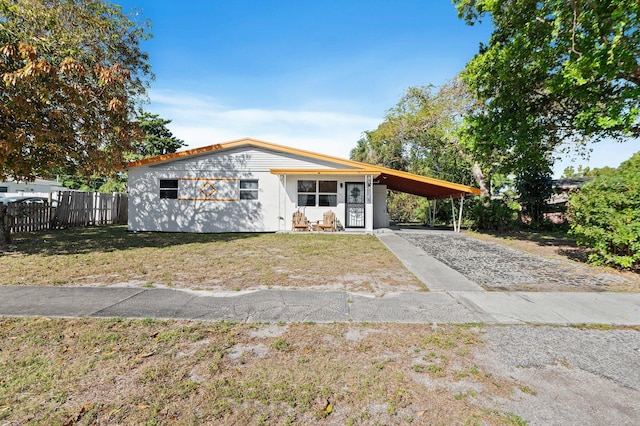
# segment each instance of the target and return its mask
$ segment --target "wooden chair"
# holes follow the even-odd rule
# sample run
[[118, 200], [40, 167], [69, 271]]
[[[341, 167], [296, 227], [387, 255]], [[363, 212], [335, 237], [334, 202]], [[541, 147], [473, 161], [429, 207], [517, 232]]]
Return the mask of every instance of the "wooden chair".
[[302, 211], [297, 210], [293, 215], [292, 222], [292, 231], [302, 230], [303, 231], [310, 231], [310, 224]]
[[323, 214], [323, 220], [317, 224], [317, 229], [322, 231], [328, 230], [332, 232], [336, 232], [336, 217], [334, 212], [328, 211]]

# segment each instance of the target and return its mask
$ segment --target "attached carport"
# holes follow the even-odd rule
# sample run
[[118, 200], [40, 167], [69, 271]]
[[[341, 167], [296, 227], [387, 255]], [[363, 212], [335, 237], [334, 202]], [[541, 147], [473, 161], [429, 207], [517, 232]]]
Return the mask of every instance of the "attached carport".
[[[459, 233], [464, 204], [464, 200], [466, 196], [480, 195], [481, 191], [477, 188], [442, 180], [381, 167], [370, 167], [376, 169], [379, 173], [374, 180], [374, 184], [383, 184], [389, 189], [424, 197], [433, 202], [432, 215], [432, 222], [435, 217], [435, 203], [439, 200], [450, 199], [452, 208], [452, 214], [454, 230]], [[459, 206], [456, 216], [455, 200], [459, 200]]]

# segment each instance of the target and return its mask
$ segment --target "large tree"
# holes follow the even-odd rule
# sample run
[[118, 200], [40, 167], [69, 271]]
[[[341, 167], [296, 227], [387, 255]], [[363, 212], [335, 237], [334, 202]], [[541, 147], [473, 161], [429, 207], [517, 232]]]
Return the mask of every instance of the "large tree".
[[144, 111], [139, 111], [137, 118], [140, 128], [144, 135], [144, 139], [134, 144], [132, 152], [132, 159], [150, 157], [172, 153], [185, 146], [184, 141], [174, 136], [167, 126], [173, 120], [161, 118], [158, 114], [154, 114]]
[[[137, 114], [137, 118], [140, 129], [144, 135], [143, 139], [134, 143], [132, 147], [132, 151], [125, 153], [125, 160], [130, 161], [161, 155], [173, 153], [185, 146], [184, 141], [175, 137], [171, 131], [166, 126], [171, 120], [161, 118], [158, 114], [154, 114], [141, 110]], [[118, 171], [111, 175], [108, 179], [101, 179], [102, 184], [96, 189], [100, 192], [126, 192], [127, 176], [126, 172]]]
[[501, 149], [507, 156], [503, 164], [507, 170], [523, 173], [530, 167], [531, 159], [549, 158], [552, 152], [563, 143], [579, 145], [588, 140], [595, 141], [605, 138], [623, 139], [640, 136], [640, 3], [636, 0], [547, 0], [543, 1], [521, 0], [454, 0], [461, 18], [472, 24], [489, 15], [495, 28], [490, 40], [467, 65], [461, 76], [485, 107], [470, 117], [470, 134], [474, 137], [479, 153]]
[[141, 138], [142, 134], [133, 120], [137, 102], [145, 96], [150, 70], [147, 54], [141, 50], [140, 42], [149, 36], [146, 24], [137, 22], [123, 13], [120, 7], [100, 0], [0, 0], [0, 178], [32, 179], [62, 169], [68, 173], [107, 174], [123, 163], [123, 153], [131, 150], [132, 142]]
[[463, 118], [479, 107], [461, 80], [455, 79], [436, 89], [432, 86], [409, 88], [395, 107], [389, 110], [383, 122], [374, 130], [366, 132], [351, 153], [352, 159], [466, 184], [477, 184], [486, 196], [490, 196], [491, 190], [490, 178], [493, 166], [498, 157], [496, 151], [477, 158], [474, 152], [472, 138], [466, 138], [462, 131], [464, 126]]
[[[479, 107], [461, 80], [455, 79], [436, 89], [432, 86], [409, 88], [396, 105], [389, 110], [383, 122], [374, 130], [365, 132], [363, 137], [351, 152], [351, 159], [469, 185], [476, 184], [488, 198], [491, 194], [491, 181], [494, 165], [498, 158], [495, 152], [477, 158], [473, 149], [474, 140], [465, 136], [463, 132], [464, 124], [463, 118]], [[388, 201], [388, 208], [391, 219], [395, 221], [426, 220], [427, 203], [421, 197], [392, 193]]]

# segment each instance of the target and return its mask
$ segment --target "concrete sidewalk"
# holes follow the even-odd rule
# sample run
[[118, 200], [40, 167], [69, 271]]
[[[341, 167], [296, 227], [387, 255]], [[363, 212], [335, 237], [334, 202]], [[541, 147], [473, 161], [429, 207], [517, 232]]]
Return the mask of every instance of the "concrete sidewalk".
[[0, 316], [92, 317], [169, 318], [196, 320], [229, 320], [245, 322], [346, 322], [458, 323], [515, 324], [531, 323], [538, 324], [585, 324], [640, 325], [640, 293], [600, 293], [470, 292], [466, 291], [402, 293], [380, 297], [373, 297], [345, 292], [328, 292], [265, 290], [240, 294], [219, 295], [168, 289], [61, 287], [34, 287], [0, 286]]

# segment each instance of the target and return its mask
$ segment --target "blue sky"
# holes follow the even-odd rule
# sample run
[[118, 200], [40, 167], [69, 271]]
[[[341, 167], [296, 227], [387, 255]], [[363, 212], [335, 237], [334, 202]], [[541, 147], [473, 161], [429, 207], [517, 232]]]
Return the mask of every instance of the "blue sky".
[[[454, 77], [477, 51], [480, 42], [487, 42], [491, 31], [489, 23], [468, 27], [458, 18], [454, 7], [449, 0], [320, 0], [312, 1], [296, 0], [191, 0], [182, 2], [158, 0], [113, 0], [126, 10], [138, 10], [142, 18], [151, 20], [153, 38], [145, 43], [156, 78], [149, 93], [151, 102], [145, 109], [173, 121], [168, 127], [191, 148], [248, 137], [346, 158], [364, 131], [375, 128], [408, 87], [432, 84], [437, 86]], [[640, 148], [637, 142], [599, 145], [589, 164], [593, 167], [616, 166]], [[566, 158], [556, 166], [557, 174], [569, 163]], [[585, 159], [573, 164], [587, 164]]]

